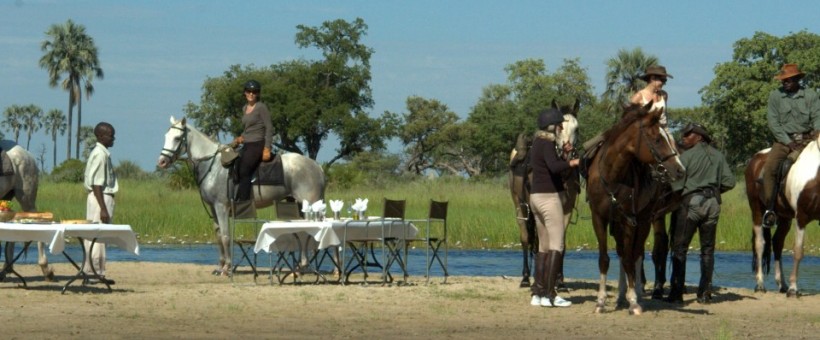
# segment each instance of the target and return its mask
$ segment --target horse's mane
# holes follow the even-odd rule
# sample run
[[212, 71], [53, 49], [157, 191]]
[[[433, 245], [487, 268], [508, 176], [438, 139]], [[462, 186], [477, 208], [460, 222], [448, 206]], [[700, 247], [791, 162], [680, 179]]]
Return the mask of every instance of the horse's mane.
[[624, 108], [624, 112], [620, 120], [603, 134], [603, 139], [608, 143], [613, 142], [622, 132], [627, 130], [629, 126], [636, 121], [644, 118], [648, 112], [639, 104], [630, 104]]

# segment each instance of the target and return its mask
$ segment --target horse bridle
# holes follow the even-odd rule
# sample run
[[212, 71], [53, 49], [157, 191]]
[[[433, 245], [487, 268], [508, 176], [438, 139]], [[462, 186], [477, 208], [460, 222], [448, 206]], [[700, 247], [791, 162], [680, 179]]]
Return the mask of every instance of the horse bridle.
[[[651, 175], [654, 180], [665, 183], [669, 180], [668, 176], [668, 169], [662, 164], [667, 160], [678, 155], [676, 149], [672, 147], [672, 153], [663, 157], [650, 141], [644, 130], [643, 120], [641, 120], [639, 126], [640, 135], [639, 136], [638, 144], [640, 147], [642, 139], [646, 139], [646, 143], [656, 163], [649, 164], [651, 171]], [[598, 164], [599, 178], [602, 185], [610, 197], [611, 204], [610, 207], [610, 214], [614, 213], [612, 208], [617, 207], [632, 226], [637, 225], [636, 219], [634, 211], [630, 214], [625, 211], [618, 201], [614, 191], [610, 189], [610, 185], [603, 176], [603, 171], [602, 167], [604, 162], [603, 158], [606, 156], [606, 147], [609, 145], [605, 142], [600, 151], [601, 155]], [[631, 198], [635, 199], [634, 193]], [[635, 204], [632, 205], [634, 209]]]
[[163, 156], [168, 157], [171, 163], [175, 162], [179, 157], [182, 151], [183, 145], [187, 146], [188, 138], [188, 130], [186, 126], [179, 127], [173, 124], [170, 129], [174, 129], [182, 131], [182, 135], [179, 140], [179, 144], [177, 145], [176, 149], [172, 150], [172, 149], [163, 148], [160, 153]]

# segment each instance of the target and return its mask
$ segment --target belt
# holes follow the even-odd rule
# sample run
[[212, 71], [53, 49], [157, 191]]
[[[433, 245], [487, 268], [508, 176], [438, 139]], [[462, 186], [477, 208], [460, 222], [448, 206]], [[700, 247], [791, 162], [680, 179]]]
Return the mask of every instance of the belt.
[[805, 139], [807, 140], [812, 139], [812, 132], [808, 132], [796, 133], [788, 134], [791, 140], [796, 141], [794, 142], [799, 142]]
[[715, 188], [700, 188], [685, 195], [684, 194], [684, 199], [688, 198], [695, 195], [700, 195], [705, 197], [708, 198], [716, 197], [716, 193], [714, 189]]

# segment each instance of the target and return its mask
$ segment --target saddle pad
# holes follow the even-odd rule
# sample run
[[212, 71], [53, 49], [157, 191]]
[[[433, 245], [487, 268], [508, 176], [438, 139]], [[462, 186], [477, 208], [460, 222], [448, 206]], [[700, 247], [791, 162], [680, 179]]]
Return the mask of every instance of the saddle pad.
[[259, 182], [253, 184], [268, 185], [277, 185], [279, 186], [284, 185], [284, 174], [283, 167], [280, 155], [277, 155], [273, 161], [267, 162], [262, 162], [258, 170], [257, 180]]

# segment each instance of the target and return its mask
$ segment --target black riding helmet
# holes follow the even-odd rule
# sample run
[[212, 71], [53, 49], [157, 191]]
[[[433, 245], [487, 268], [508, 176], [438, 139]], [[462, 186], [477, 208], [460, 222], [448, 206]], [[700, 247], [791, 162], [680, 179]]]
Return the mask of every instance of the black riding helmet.
[[244, 88], [245, 91], [259, 92], [261, 91], [261, 87], [260, 83], [255, 80], [250, 80], [245, 83]]

